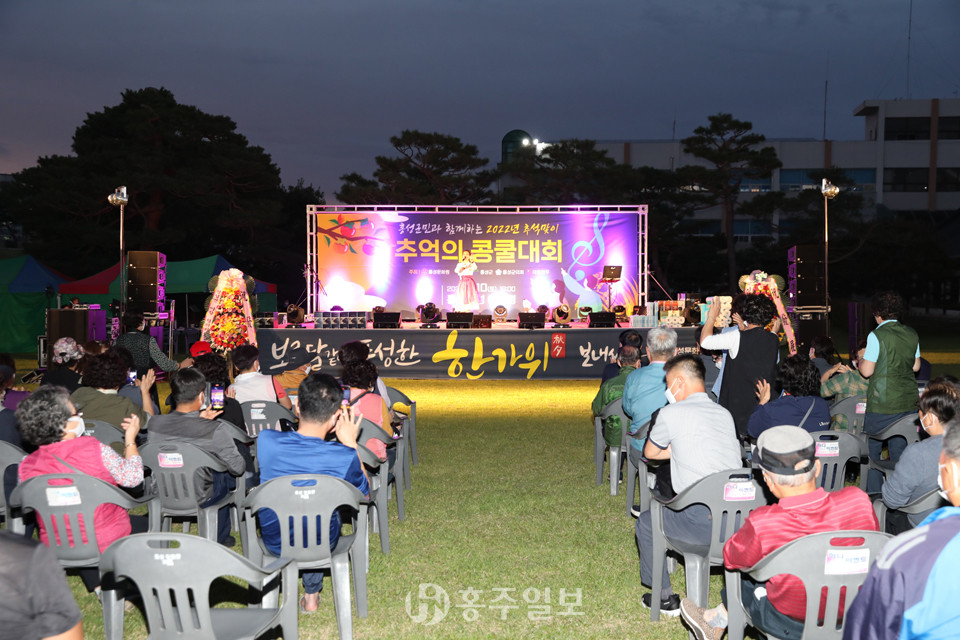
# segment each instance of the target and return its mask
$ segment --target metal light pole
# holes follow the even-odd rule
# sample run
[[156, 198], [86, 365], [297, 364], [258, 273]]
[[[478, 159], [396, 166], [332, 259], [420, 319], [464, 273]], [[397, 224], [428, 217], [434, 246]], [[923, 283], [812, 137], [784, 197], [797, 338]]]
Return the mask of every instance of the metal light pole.
[[825, 335], [830, 336], [830, 328], [829, 315], [830, 309], [829, 286], [828, 269], [829, 247], [828, 216], [828, 202], [839, 194], [839, 188], [825, 178], [822, 180], [821, 191], [824, 197], [824, 283], [826, 331]]
[[120, 255], [120, 306], [119, 310], [121, 321], [126, 308], [126, 266], [124, 236], [124, 207], [128, 202], [127, 190], [125, 186], [121, 186], [116, 188], [114, 193], [109, 195], [107, 199], [110, 204], [114, 206], [119, 206], [120, 210], [120, 227], [119, 233]]

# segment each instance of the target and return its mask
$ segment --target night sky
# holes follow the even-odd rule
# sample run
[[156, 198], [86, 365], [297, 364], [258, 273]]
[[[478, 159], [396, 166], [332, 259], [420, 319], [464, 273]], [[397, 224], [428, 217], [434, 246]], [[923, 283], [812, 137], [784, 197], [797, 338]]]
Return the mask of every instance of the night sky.
[[69, 153], [72, 135], [88, 113], [120, 103], [122, 90], [164, 86], [179, 102], [231, 117], [249, 140], [271, 154], [287, 185], [302, 179], [325, 191], [330, 202], [344, 172], [372, 173], [374, 155], [391, 153], [388, 139], [407, 127], [450, 134], [477, 145], [492, 164], [499, 160], [501, 137], [519, 127], [546, 141], [574, 137], [605, 140], [682, 138], [716, 112], [725, 111], [747, 120], [768, 137], [821, 138], [823, 127], [824, 80], [828, 78], [827, 138], [863, 139], [863, 122], [851, 113], [863, 99], [960, 98], [960, 3], [956, 0], [915, 0], [909, 69], [907, 73], [909, 0], [845, 0], [841, 2], [766, 0], [717, 3], [699, 0], [199, 0], [0, 0], [0, 173], [12, 173], [36, 163], [37, 156]]

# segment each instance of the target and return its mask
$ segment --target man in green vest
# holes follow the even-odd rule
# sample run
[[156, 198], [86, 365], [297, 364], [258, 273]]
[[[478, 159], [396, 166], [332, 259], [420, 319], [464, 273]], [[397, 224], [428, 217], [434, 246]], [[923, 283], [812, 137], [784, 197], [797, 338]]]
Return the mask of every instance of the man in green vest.
[[[899, 322], [903, 307], [902, 297], [894, 291], [885, 291], [876, 294], [871, 301], [871, 310], [878, 325], [876, 329], [868, 335], [866, 348], [858, 369], [868, 381], [867, 403], [863, 426], [865, 433], [877, 433], [903, 417], [915, 414], [919, 395], [915, 375], [921, 365], [918, 335], [916, 331]], [[890, 459], [896, 463], [906, 446], [904, 438], [896, 437], [887, 441]], [[868, 493], [881, 491], [883, 475], [878, 471], [870, 469], [867, 486]], [[880, 441], [869, 439], [869, 455], [872, 460], [880, 460], [882, 445]]]

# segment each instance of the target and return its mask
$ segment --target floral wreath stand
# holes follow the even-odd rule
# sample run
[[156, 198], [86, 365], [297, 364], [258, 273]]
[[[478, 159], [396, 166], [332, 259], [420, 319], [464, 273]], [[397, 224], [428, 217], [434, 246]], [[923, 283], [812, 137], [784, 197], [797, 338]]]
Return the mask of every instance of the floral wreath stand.
[[200, 338], [210, 343], [214, 350], [224, 353], [244, 344], [250, 343], [256, 345], [256, 337], [249, 296], [242, 271], [236, 269], [229, 269], [220, 272], [215, 290], [205, 316]]

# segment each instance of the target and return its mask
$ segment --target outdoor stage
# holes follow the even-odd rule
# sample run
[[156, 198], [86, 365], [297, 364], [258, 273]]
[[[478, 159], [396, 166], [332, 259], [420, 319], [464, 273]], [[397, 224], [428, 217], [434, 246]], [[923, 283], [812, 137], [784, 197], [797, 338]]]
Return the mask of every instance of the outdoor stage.
[[[439, 328], [422, 328], [416, 323], [405, 323], [398, 329], [323, 329], [257, 329], [261, 372], [275, 374], [310, 363], [319, 364], [325, 371], [336, 372], [340, 366], [335, 355], [343, 343], [361, 340], [369, 345], [373, 362], [377, 365], [380, 375], [387, 378], [552, 379], [599, 378], [606, 363], [617, 353], [619, 335], [623, 328], [590, 328], [583, 324], [573, 324], [564, 328], [518, 329], [515, 323], [494, 324], [492, 329], [448, 330], [442, 322]], [[683, 351], [697, 352], [696, 327], [678, 329], [678, 347]], [[645, 336], [649, 329], [637, 329]]]

